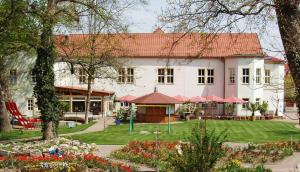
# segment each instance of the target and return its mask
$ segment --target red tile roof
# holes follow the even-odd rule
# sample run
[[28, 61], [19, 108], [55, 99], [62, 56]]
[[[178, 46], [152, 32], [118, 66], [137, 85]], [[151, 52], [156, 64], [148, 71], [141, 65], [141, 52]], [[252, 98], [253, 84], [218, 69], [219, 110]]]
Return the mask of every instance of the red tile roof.
[[[124, 34], [98, 35], [96, 39], [97, 46], [96, 51], [100, 53], [105, 49], [109, 49], [121, 56], [138, 57], [160, 57], [183, 58], [191, 57], [192, 58], [200, 57], [211, 58], [220, 58], [237, 56], [252, 57], [263, 56], [263, 54], [257, 34], [251, 33], [229, 33], [209, 34], [191, 33], [187, 34], [183, 37], [184, 33], [165, 33], [161, 30], [157, 30], [153, 33], [138, 33]], [[56, 49], [59, 56], [61, 57], [72, 54], [74, 56], [87, 56], [89, 51], [88, 45], [91, 35], [85, 34], [72, 34], [67, 36], [61, 35], [55, 36]], [[115, 43], [106, 43], [110, 41]], [[74, 51], [74, 47], [76, 47]]]
[[157, 105], [163, 105], [176, 104], [180, 104], [181, 102], [174, 98], [163, 94], [161, 93], [155, 92], [137, 98], [129, 102], [139, 104]]
[[286, 61], [284, 59], [277, 57], [268, 56], [266, 57], [265, 58], [266, 63], [283, 63], [283, 65]]

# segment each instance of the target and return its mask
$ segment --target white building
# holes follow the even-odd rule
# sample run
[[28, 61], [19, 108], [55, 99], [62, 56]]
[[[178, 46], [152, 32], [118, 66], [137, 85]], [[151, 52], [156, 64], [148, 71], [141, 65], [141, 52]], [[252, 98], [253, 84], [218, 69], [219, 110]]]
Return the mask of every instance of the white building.
[[[209, 41], [204, 41], [201, 34], [190, 34], [185, 37], [181, 38], [181, 34], [176, 34], [164, 33], [159, 29], [152, 33], [131, 34], [125, 39], [120, 40], [120, 45], [127, 51], [127, 57], [121, 58], [126, 62], [123, 68], [118, 71], [118, 77], [117, 81], [109, 79], [96, 79], [92, 85], [92, 89], [99, 92], [108, 93], [101, 96], [94, 96], [92, 100], [96, 108], [100, 108], [102, 112], [109, 113], [113, 110], [112, 92], [118, 97], [127, 95], [140, 96], [151, 93], [156, 86], [159, 92], [171, 96], [181, 95], [189, 97], [214, 95], [224, 98], [234, 96], [252, 102], [257, 102], [261, 103], [265, 100], [269, 105], [269, 113], [274, 114], [277, 109], [279, 115], [283, 114], [283, 107], [284, 93], [283, 89], [284, 77], [284, 62], [277, 58], [266, 57], [262, 51], [257, 35], [252, 33], [230, 34], [221, 34], [213, 35], [213, 39]], [[61, 46], [57, 47], [59, 56], [54, 66], [56, 77], [55, 85], [59, 88], [68, 88], [72, 93], [63, 100], [71, 103], [70, 113], [76, 111], [80, 113], [84, 108], [84, 94], [73, 94], [78, 90], [87, 88], [85, 72], [78, 68], [76, 68], [75, 74], [71, 74], [69, 65], [61, 60], [64, 56]], [[57, 40], [67, 39], [68, 41], [79, 42], [88, 35], [69, 35], [68, 37], [62, 36], [57, 36]], [[246, 110], [242, 105], [238, 105], [235, 115], [249, 115], [252, 113]], [[28, 104], [23, 110], [24, 114], [29, 114], [30, 109]], [[215, 113], [223, 112], [221, 110], [216, 110]], [[87, 50], [81, 49], [81, 53]], [[27, 100], [31, 100], [30, 96]]]

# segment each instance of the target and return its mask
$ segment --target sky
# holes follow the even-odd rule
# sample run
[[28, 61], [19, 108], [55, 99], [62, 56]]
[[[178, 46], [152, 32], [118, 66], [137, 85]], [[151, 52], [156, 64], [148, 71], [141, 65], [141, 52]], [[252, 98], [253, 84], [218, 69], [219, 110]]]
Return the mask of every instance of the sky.
[[[161, 12], [163, 8], [167, 7], [167, 3], [163, 0], [150, 0], [148, 1], [148, 5], [141, 7], [137, 7], [131, 10], [126, 13], [126, 17], [130, 23], [132, 23], [129, 28], [129, 31], [135, 33], [142, 33], [153, 32], [158, 26], [159, 28], [158, 16]], [[246, 32], [249, 32], [258, 33], [263, 51], [267, 53], [268, 55], [282, 58], [283, 56], [282, 51], [283, 53], [283, 48], [278, 27], [275, 21], [269, 26], [268, 25], [267, 31], [263, 32], [256, 30], [250, 30]]]

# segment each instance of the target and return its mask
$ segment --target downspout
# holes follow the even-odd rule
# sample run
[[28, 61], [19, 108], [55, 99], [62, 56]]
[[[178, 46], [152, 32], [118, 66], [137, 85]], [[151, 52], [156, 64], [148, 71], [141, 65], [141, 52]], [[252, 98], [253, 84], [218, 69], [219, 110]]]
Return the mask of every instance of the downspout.
[[[226, 68], [225, 62], [225, 58], [223, 58], [223, 62], [224, 66], [223, 71], [224, 69], [223, 73], [224, 73], [223, 77], [224, 75], [224, 80], [223, 95], [224, 100], [225, 98], [226, 84], [226, 70], [225, 66]], [[225, 103], [223, 103], [223, 115], [225, 115]]]

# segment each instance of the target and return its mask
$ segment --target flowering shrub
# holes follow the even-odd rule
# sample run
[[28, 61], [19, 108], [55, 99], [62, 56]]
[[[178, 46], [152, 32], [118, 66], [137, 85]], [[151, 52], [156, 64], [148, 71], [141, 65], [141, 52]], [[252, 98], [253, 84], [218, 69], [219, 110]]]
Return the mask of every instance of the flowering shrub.
[[0, 168], [15, 168], [20, 169], [23, 171], [37, 172], [42, 171], [52, 171], [56, 172], [63, 171], [71, 171], [69, 172], [83, 171], [83, 169], [87, 167], [90, 168], [95, 168], [99, 171], [104, 171], [106, 170], [124, 172], [129, 172], [136, 171], [135, 168], [120, 162], [116, 162], [91, 154], [87, 154], [83, 156], [74, 155], [66, 155], [61, 157], [57, 156], [35, 156], [37, 157], [32, 156], [0, 157]]
[[[292, 142], [294, 143], [286, 142], [279, 142], [277, 143], [270, 143], [254, 145], [250, 145], [247, 149], [223, 147], [224, 152], [224, 156], [220, 159], [217, 166], [223, 166], [229, 162], [234, 163], [230, 165], [235, 165], [244, 163], [259, 164], [267, 162], [272, 162], [280, 160], [287, 156], [293, 155], [293, 151], [300, 151], [300, 143]], [[136, 141], [131, 142], [120, 150], [113, 152], [111, 156], [117, 159], [121, 159], [126, 160], [137, 163], [147, 165], [151, 167], [155, 167], [159, 166], [162, 170], [166, 170], [170, 164], [169, 160], [171, 155], [178, 150], [178, 142], [160, 142], [157, 148], [155, 141], [146, 141], [142, 142]]]
[[151, 167], [156, 167], [157, 165], [161, 167], [163, 169], [165, 169], [168, 163], [169, 156], [171, 151], [176, 151], [175, 147], [177, 144], [177, 142], [160, 142], [157, 144], [156, 142], [150, 141], [138, 142], [140, 141], [135, 141], [131, 142], [120, 150], [113, 152], [111, 156], [115, 158], [120, 159], [128, 160], [135, 163], [141, 164], [145, 164]]

